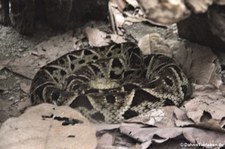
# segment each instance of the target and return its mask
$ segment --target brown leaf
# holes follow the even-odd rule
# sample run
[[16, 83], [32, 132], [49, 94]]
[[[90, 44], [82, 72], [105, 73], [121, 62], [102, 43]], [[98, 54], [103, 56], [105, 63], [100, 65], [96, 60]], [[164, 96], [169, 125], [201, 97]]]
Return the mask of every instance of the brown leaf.
[[[145, 126], [147, 125], [137, 124], [131, 124], [123, 123], [120, 128], [121, 132], [140, 142], [144, 143], [149, 141], [154, 142], [162, 143], [166, 141], [171, 138], [174, 138], [182, 134], [182, 128], [175, 128], [177, 127], [169, 128], [153, 128]], [[148, 144], [150, 145], [149, 142]]]
[[121, 35], [123, 34], [120, 29], [121, 28], [125, 21], [125, 19], [121, 12], [117, 7], [117, 5], [116, 5], [110, 1], [109, 2], [108, 7], [109, 11], [110, 21], [113, 32], [114, 33]]
[[220, 69], [219, 66], [216, 61], [217, 57], [212, 51], [210, 48], [206, 47], [196, 44], [188, 42], [177, 42], [177, 45], [175, 42], [174, 45], [173, 50], [175, 51], [174, 53], [174, 57], [176, 60], [182, 67], [186, 74], [190, 77], [191, 77], [192, 81], [198, 84], [206, 84], [210, 83], [217, 87], [219, 87], [222, 83], [220, 74], [218, 73]]
[[0, 70], [4, 69], [6, 67], [10, 61], [11, 60], [0, 60]]
[[[46, 62], [50, 62], [63, 55], [75, 49], [73, 48], [75, 43], [75, 37], [72, 37], [72, 33], [71, 32], [67, 32], [67, 33], [60, 35], [54, 36], [45, 41], [42, 42], [35, 46], [36, 51], [37, 49], [37, 54], [39, 55], [42, 60], [46, 60], [45, 65], [46, 63]], [[41, 67], [43, 65], [42, 63]]]
[[85, 32], [87, 35], [89, 41], [89, 45], [93, 47], [100, 47], [109, 45], [110, 39], [107, 39], [107, 34], [105, 32], [98, 30], [100, 29], [88, 27], [85, 30]]
[[178, 0], [174, 1], [168, 0], [161, 1], [157, 0], [153, 1], [139, 0], [138, 1], [144, 10], [148, 18], [149, 19], [155, 22], [166, 25], [175, 23], [182, 19], [183, 19], [189, 15], [189, 12], [184, 3], [182, 0]]
[[[146, 125], [136, 124], [122, 124], [120, 128], [121, 129], [121, 133], [123, 133], [140, 142], [142, 146], [146, 146], [143, 148], [147, 148], [152, 145], [153, 142], [160, 144], [163, 144], [167, 142], [171, 139], [179, 138], [181, 136], [185, 136], [183, 137], [187, 139], [187, 142], [180, 142], [180, 147], [191, 147], [187, 145], [200, 145], [205, 147], [210, 148], [206, 146], [209, 145], [215, 144], [218, 146], [222, 147], [224, 144], [225, 137], [225, 133], [224, 133], [202, 129], [191, 127], [180, 128], [176, 127], [166, 128], [156, 128], [146, 127]], [[190, 142], [192, 143], [188, 143], [188, 141]]]
[[196, 144], [200, 144], [204, 147], [208, 148], [215, 147], [213, 146], [209, 146], [211, 145], [215, 145], [216, 148], [217, 147], [222, 147], [224, 144], [225, 137], [225, 133], [222, 133], [214, 131], [206, 130], [195, 128], [185, 128], [184, 127], [183, 132], [184, 137], [192, 143]]
[[180, 112], [181, 110], [174, 106], [167, 106], [165, 107], [164, 107], [157, 109], [150, 110], [150, 111], [146, 113], [136, 117], [130, 119], [125, 122], [134, 123], [141, 123], [143, 124], [155, 126], [161, 128], [174, 127], [175, 125], [174, 126], [175, 121], [174, 112], [179, 110]]
[[126, 0], [126, 2], [135, 8], [139, 7], [139, 5], [137, 1], [135, 0]]
[[117, 6], [120, 11], [124, 11], [122, 10], [126, 7], [126, 3], [125, 0], [110, 0], [110, 2], [111, 2]]
[[32, 55], [30, 55], [25, 57], [15, 59], [14, 61], [9, 63], [7, 67], [10, 70], [15, 73], [23, 76], [27, 78], [32, 79], [36, 73], [39, 68], [38, 63], [34, 63], [38, 61], [38, 58]]
[[98, 144], [96, 148], [97, 149], [102, 149], [113, 148], [113, 140], [114, 142], [113, 136], [107, 133], [105, 134], [98, 140]]
[[192, 0], [187, 0], [186, 2], [190, 7], [194, 13], [203, 13], [207, 11], [209, 6], [213, 3], [213, 0], [204, 0], [200, 1]]
[[139, 40], [138, 45], [141, 50], [145, 55], [155, 53], [159, 53], [164, 54], [170, 56], [172, 55], [172, 52], [170, 48], [169, 49], [169, 45], [165, 42], [165, 38], [164, 40], [160, 35], [161, 34], [155, 33], [150, 33], [152, 34], [148, 34], [144, 36]]
[[211, 85], [212, 86], [195, 85], [195, 91], [193, 95], [194, 98], [188, 102], [184, 105], [185, 109], [187, 112], [187, 116], [191, 119], [198, 125], [200, 125], [208, 128], [217, 130], [224, 131], [222, 128], [220, 123], [225, 116], [225, 110], [224, 112], [225, 106], [225, 99], [219, 89], [217, 89]]
[[29, 55], [25, 57], [15, 59], [13, 62], [8, 63], [7, 68], [11, 70], [13, 72], [21, 75], [26, 77], [30, 79], [32, 79], [36, 73], [39, 69], [41, 67], [52, 61], [65, 54], [73, 50], [74, 43], [74, 39], [71, 34], [70, 32], [69, 32], [62, 35], [58, 35], [50, 38], [47, 40], [42, 42], [35, 46], [36, 51], [34, 51]]
[[175, 120], [175, 125], [179, 127], [187, 126], [194, 125], [193, 121], [187, 117], [186, 113], [184, 113], [186, 112], [178, 108], [175, 108], [174, 111], [174, 115], [175, 119], [174, 122]]
[[[35, 149], [40, 149], [47, 148], [51, 149], [60, 148], [75, 149], [73, 148], [91, 149], [96, 147], [97, 141], [95, 135], [95, 130], [91, 124], [79, 113], [73, 109], [69, 108], [70, 107], [64, 106], [58, 107], [53, 105], [47, 104], [43, 104], [36, 106], [29, 109], [23, 114], [17, 118], [11, 118], [4, 122], [0, 130], [0, 148], [15, 149], [13, 148], [30, 149], [31, 147], [35, 147]], [[71, 125], [68, 120], [68, 125], [62, 125], [66, 118], [71, 118]]]
[[30, 92], [30, 88], [31, 82], [29, 84], [27, 83], [22, 82], [21, 84], [20, 82], [20, 87], [25, 93], [29, 93]]
[[124, 39], [125, 38], [116, 34], [111, 34], [110, 37], [111, 35], [111, 40], [115, 43], [120, 44], [126, 42], [128, 42]]

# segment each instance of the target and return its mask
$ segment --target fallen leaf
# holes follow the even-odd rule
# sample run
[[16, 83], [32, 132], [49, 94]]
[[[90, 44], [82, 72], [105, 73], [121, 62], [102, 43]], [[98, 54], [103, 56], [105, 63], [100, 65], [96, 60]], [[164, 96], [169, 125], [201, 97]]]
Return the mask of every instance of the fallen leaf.
[[150, 110], [149, 112], [143, 114], [133, 118], [127, 120], [126, 122], [131, 123], [140, 123], [157, 127], [161, 128], [174, 127], [174, 119], [175, 121], [174, 112], [176, 110], [178, 110], [178, 108], [174, 106], [167, 106], [165, 107], [164, 107], [157, 109]]
[[74, 50], [74, 45], [75, 37], [73, 37], [71, 32], [66, 32], [66, 33], [59, 35], [54, 36], [45, 41], [42, 42], [35, 46], [36, 52], [37, 50], [37, 55], [39, 55], [41, 59], [46, 61], [47, 63], [52, 61], [61, 56], [69, 52]]
[[225, 145], [225, 141], [224, 143], [225, 137], [225, 133], [216, 132], [214, 131], [206, 130], [195, 128], [184, 128], [183, 130], [183, 134], [185, 138], [191, 142], [191, 143], [198, 144], [202, 147], [208, 148], [217, 147], [221, 147]]
[[157, 0], [153, 1], [139, 0], [138, 1], [149, 19], [155, 22], [166, 25], [175, 23], [182, 19], [183, 19], [190, 15], [190, 13], [188, 9], [186, 7], [183, 1], [181, 0], [172, 1], [172, 0], [161, 1]]
[[126, 0], [126, 2], [135, 8], [139, 7], [139, 5], [137, 1], [135, 0]]
[[208, 8], [211, 4], [212, 6], [213, 0], [195, 1], [197, 0], [187, 0], [186, 2], [189, 7], [190, 5], [190, 7], [194, 13], [198, 14], [199, 13], [205, 13], [208, 9]]
[[[213, 145], [214, 144], [218, 146], [216, 147], [222, 147], [225, 143], [224, 144], [225, 137], [225, 133], [203, 129], [191, 127], [179, 128], [178, 127], [162, 128], [147, 127], [146, 125], [138, 124], [124, 124], [126, 123], [122, 124], [120, 128], [122, 134], [123, 133], [129, 136], [137, 141], [139, 141], [144, 148], [145, 149], [153, 146], [153, 141], [155, 146], [155, 144], [163, 144], [170, 141], [171, 140], [176, 138], [180, 138], [182, 142], [179, 142], [180, 147], [192, 147], [187, 145], [197, 145], [202, 146], [207, 148], [211, 148], [210, 147], [209, 145]], [[187, 141], [183, 142], [184, 140], [181, 138], [185, 138]], [[174, 146], [174, 143], [170, 144]], [[169, 148], [169, 146], [166, 147]]]
[[126, 3], [125, 0], [110, 0], [110, 2], [111, 2], [117, 6], [120, 11], [124, 11], [122, 10], [126, 7]]
[[107, 134], [105, 134], [98, 140], [98, 144], [96, 148], [97, 149], [103, 149], [112, 148], [113, 146], [113, 142], [114, 140], [112, 135], [105, 133]]
[[92, 47], [100, 47], [109, 45], [110, 39], [107, 39], [107, 34], [105, 32], [98, 30], [100, 29], [88, 27], [86, 29], [85, 27], [85, 32], [87, 35], [89, 41], [89, 45]]
[[20, 87], [24, 92], [28, 94], [30, 92], [30, 88], [31, 82], [29, 84], [27, 83], [22, 82], [21, 84], [20, 82]]
[[121, 30], [120, 29], [124, 23], [125, 21], [125, 20], [124, 16], [123, 16], [121, 11], [117, 8], [117, 5], [110, 1], [109, 1], [108, 5], [110, 20], [111, 25], [113, 32], [113, 33], [121, 35], [123, 34]]
[[11, 60], [1, 60], [0, 63], [0, 70], [4, 69], [8, 64], [10, 61]]
[[33, 55], [30, 55], [28, 56], [16, 59], [12, 62], [9, 63], [7, 67], [9, 70], [15, 73], [30, 79], [32, 79], [39, 68], [38, 63], [34, 63], [38, 61], [36, 56], [35, 58]]
[[170, 138], [174, 138], [178, 136], [182, 133], [182, 128], [175, 128], [177, 127], [171, 128], [155, 128], [147, 127], [147, 125], [139, 124], [134, 124], [122, 123], [120, 128], [121, 132], [131, 137], [136, 140], [141, 142], [145, 142], [150, 140], [154, 141], [153, 140], [157, 142], [161, 142], [161, 143], [166, 141]]
[[96, 148], [97, 142], [95, 135], [95, 130], [91, 124], [79, 113], [73, 109], [66, 106], [59, 107], [49, 104], [42, 104], [37, 106], [27, 109], [24, 114], [17, 118], [11, 118], [4, 122], [1, 127], [0, 132], [0, 148], [15, 149], [30, 149], [31, 147], [35, 147], [35, 149], [41, 149], [46, 148], [50, 149], [63, 148], [72, 149], [76, 148], [89, 149]]
[[172, 52], [170, 48], [169, 49], [169, 45], [165, 42], [165, 38], [164, 40], [160, 35], [161, 34], [155, 33], [150, 33], [152, 34], [147, 34], [144, 36], [139, 40], [138, 45], [144, 55], [146, 55], [156, 53], [165, 54], [163, 55], [171, 56], [172, 54]]
[[111, 35], [111, 40], [115, 43], [119, 44], [127, 42], [124, 38], [125, 37], [120, 36], [116, 34], [111, 34], [110, 37]]
[[217, 57], [212, 51], [210, 48], [196, 44], [188, 42], [189, 41], [182, 42], [178, 42], [173, 44], [172, 48], [174, 52], [174, 57], [177, 62], [181, 65], [184, 71], [191, 80], [191, 82], [193, 82], [199, 84], [206, 84], [210, 83], [217, 87], [218, 89], [222, 82], [221, 76], [219, 72], [220, 68], [216, 61]]
[[31, 54], [26, 56], [27, 57], [18, 58], [13, 61], [9, 63], [8, 62], [7, 68], [13, 72], [17, 74], [21, 75], [27, 78], [32, 79], [36, 73], [39, 69], [41, 67], [52, 61], [69, 52], [73, 50], [74, 43], [74, 39], [69, 31], [66, 34], [54, 36], [45, 41], [42, 42], [35, 46], [36, 51], [32, 51], [32, 53]]
[[225, 110], [224, 112], [225, 106], [225, 99], [219, 89], [216, 88], [211, 85], [205, 86], [207, 85], [195, 85], [194, 88], [195, 91], [193, 95], [193, 99], [187, 102], [184, 106], [186, 111], [186, 115], [197, 125], [205, 127], [216, 130], [225, 131], [221, 126], [221, 122], [225, 116]]

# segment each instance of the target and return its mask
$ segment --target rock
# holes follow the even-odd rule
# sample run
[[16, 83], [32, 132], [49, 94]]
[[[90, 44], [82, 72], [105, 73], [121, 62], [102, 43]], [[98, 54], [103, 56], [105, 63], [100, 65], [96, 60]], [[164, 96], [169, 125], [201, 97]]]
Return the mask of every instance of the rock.
[[11, 0], [11, 6], [12, 18], [12, 22], [14, 26], [18, 31], [19, 33], [27, 35], [32, 34], [34, 30], [34, 26], [35, 10], [35, 0]]
[[107, 10], [107, 6], [108, 0], [85, 0], [81, 1], [77, 0], [11, 0], [11, 8], [13, 24], [18, 31], [22, 34], [29, 35], [33, 33], [35, 29], [35, 24], [38, 22], [42, 22], [46, 23], [52, 27], [56, 29], [65, 29], [69, 27], [77, 27], [82, 25], [88, 21], [92, 19], [100, 19], [102, 20], [106, 18]]
[[[201, 14], [193, 14], [188, 18], [177, 23], [179, 37], [185, 38], [193, 42], [196, 42], [210, 47], [215, 50], [218, 50], [225, 49], [225, 33], [224, 33], [225, 15], [222, 11], [218, 11], [221, 9], [222, 10], [221, 5], [220, 9], [218, 6], [214, 6], [209, 9], [207, 13]], [[224, 6], [223, 9], [224, 11]]]

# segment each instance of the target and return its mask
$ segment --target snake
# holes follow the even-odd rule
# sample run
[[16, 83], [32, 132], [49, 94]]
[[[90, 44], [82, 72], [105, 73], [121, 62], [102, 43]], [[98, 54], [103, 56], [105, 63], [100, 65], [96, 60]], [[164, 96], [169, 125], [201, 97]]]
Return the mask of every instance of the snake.
[[31, 100], [34, 105], [45, 102], [55, 104], [59, 106], [63, 105], [67, 105], [79, 111], [92, 122], [101, 123], [119, 123], [139, 115], [147, 113], [151, 110], [166, 106], [180, 106], [190, 95], [190, 84], [188, 78], [173, 58], [167, 56], [162, 54], [152, 54], [144, 55], [135, 43], [127, 42], [126, 43], [116, 44], [100, 47], [89, 47], [73, 51], [64, 55], [40, 68], [40, 69], [33, 78], [30, 91]]

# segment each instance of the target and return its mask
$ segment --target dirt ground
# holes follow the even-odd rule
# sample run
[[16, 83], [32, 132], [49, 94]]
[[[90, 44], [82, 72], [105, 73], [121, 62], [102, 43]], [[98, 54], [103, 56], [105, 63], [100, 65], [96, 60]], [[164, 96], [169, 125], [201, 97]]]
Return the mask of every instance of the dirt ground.
[[3, 62], [9, 62], [22, 57], [26, 57], [29, 53], [31, 51], [32, 51], [37, 44], [55, 34], [49, 29], [39, 32], [36, 33], [35, 36], [29, 36], [31, 37], [21, 35], [11, 27], [5, 27], [0, 25], [0, 81], [0, 123], [4, 122], [7, 118], [20, 115], [22, 111], [23, 113], [24, 108], [30, 105], [28, 93], [24, 92], [21, 88], [21, 84], [28, 84], [32, 81], [31, 80], [13, 72], [6, 68], [6, 63]]
[[[111, 34], [109, 25], [102, 23], [93, 23], [93, 22], [73, 31], [60, 32], [54, 31], [47, 27], [43, 27], [38, 28], [33, 36], [24, 36], [19, 34], [11, 27], [0, 26], [0, 126], [6, 120], [11, 117], [16, 117], [22, 114], [26, 108], [30, 107], [31, 105], [29, 94], [30, 94], [30, 86], [33, 77], [40, 67], [68, 52], [74, 50], [78, 47], [79, 43], [84, 44], [102, 41], [106, 42], [108, 40], [108, 36], [111, 35], [111, 40], [116, 35]], [[212, 119], [221, 119], [221, 124], [223, 126], [215, 125], [215, 129], [224, 128], [224, 104], [225, 86], [220, 84], [222, 83], [220, 64], [223, 64], [224, 54], [215, 55], [215, 53], [209, 48], [195, 44], [179, 38], [177, 34], [177, 30], [175, 24], [166, 28], [151, 26], [145, 23], [135, 23], [131, 25], [124, 25], [124, 30], [128, 36], [132, 36], [135, 40], [153, 50], [160, 51], [173, 56], [182, 67], [186, 74], [193, 79], [191, 83], [194, 87], [192, 98], [184, 104], [186, 106], [179, 108], [186, 112], [185, 119], [189, 116], [185, 123], [183, 117], [179, 120], [184, 123], [177, 124], [182, 127], [190, 124], [190, 118], [191, 120], [191, 125], [199, 125], [206, 116], [210, 115]], [[169, 125], [175, 124], [174, 117], [167, 117], [167, 120], [164, 121], [163, 127], [172, 127]], [[198, 139], [208, 140], [208, 137], [216, 137], [212, 135], [208, 135], [208, 132], [203, 131], [201, 137], [197, 138]], [[186, 131], [191, 134], [195, 132], [198, 133], [195, 129]], [[106, 142], [109, 140], [103, 136], [99, 140], [103, 139], [102, 142]], [[172, 140], [172, 144], [175, 144], [180, 148], [179, 144], [180, 140], [176, 143]], [[206, 123], [206, 127], [211, 127], [211, 123]], [[164, 108], [166, 112], [171, 111], [171, 109]], [[85, 36], [88, 36], [89, 41], [85, 40]], [[223, 60], [221, 61], [218, 60], [218, 55]], [[155, 124], [160, 129], [161, 125]], [[215, 131], [215, 135], [221, 134]], [[136, 126], [134, 130], [132, 127], [132, 131], [136, 131]], [[220, 85], [222, 90], [218, 90]], [[223, 139], [224, 135], [219, 137]], [[149, 134], [153, 130], [149, 130]], [[99, 39], [96, 41], [96, 36]], [[105, 38], [99, 38], [103, 36]], [[174, 116], [174, 113], [170, 115]], [[214, 87], [208, 85], [210, 84]]]

